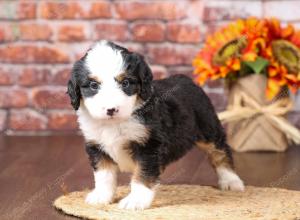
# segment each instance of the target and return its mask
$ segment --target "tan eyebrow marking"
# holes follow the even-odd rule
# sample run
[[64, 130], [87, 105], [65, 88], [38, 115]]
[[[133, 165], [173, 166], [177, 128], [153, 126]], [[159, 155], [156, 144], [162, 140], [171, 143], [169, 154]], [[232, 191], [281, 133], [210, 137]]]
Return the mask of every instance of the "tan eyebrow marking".
[[92, 80], [99, 82], [97, 83], [102, 83], [102, 80], [98, 77], [93, 75], [89, 75], [88, 78]]
[[117, 82], [121, 82], [129, 75], [127, 73], [123, 73], [119, 74], [119, 75], [115, 77], [115, 79]]

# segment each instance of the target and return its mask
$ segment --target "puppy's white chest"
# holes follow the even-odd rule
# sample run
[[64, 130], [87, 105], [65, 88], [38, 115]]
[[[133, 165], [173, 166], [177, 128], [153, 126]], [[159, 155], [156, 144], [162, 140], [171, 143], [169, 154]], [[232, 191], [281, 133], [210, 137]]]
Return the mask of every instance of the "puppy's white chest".
[[96, 121], [89, 116], [86, 112], [82, 111], [78, 111], [78, 119], [80, 127], [87, 141], [94, 141], [98, 143], [102, 146], [102, 150], [108, 154], [118, 165], [121, 171], [133, 171], [135, 165], [130, 154], [127, 148], [130, 141], [135, 141], [139, 143], [143, 143], [148, 137], [148, 133], [146, 127], [142, 124], [136, 119], [132, 118], [126, 121], [119, 123], [101, 123], [101, 121]]
[[134, 167], [134, 163], [129, 153], [126, 149], [126, 147], [129, 141], [128, 137], [128, 133], [124, 129], [113, 126], [113, 127], [104, 128], [99, 139], [104, 151], [117, 163], [121, 171], [133, 171]]

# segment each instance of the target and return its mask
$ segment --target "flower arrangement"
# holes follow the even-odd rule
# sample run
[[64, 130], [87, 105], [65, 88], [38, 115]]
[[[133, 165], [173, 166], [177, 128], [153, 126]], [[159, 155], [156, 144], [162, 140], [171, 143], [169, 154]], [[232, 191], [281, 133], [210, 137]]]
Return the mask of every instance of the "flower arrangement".
[[251, 74], [264, 74], [267, 78], [267, 84], [266, 95], [268, 99], [274, 98], [284, 87], [288, 87], [294, 94], [300, 86], [300, 31], [296, 31], [292, 25], [288, 25], [283, 27], [277, 19], [259, 19], [252, 17], [244, 20], [238, 20], [221, 29], [213, 34], [207, 37], [206, 41], [203, 47], [196, 56], [193, 62], [194, 72], [196, 76], [196, 80], [199, 84], [203, 84], [209, 79], [213, 80], [223, 78], [228, 82], [233, 82], [241, 77]]

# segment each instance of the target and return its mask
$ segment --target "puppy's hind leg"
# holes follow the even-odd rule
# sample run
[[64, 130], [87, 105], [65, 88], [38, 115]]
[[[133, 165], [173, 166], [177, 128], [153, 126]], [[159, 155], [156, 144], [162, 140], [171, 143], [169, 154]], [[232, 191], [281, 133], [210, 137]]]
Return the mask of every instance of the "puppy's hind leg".
[[209, 159], [213, 166], [216, 171], [218, 178], [218, 182], [220, 189], [225, 190], [239, 191], [243, 191], [244, 190], [244, 186], [243, 182], [239, 177], [234, 171], [233, 167], [233, 163], [231, 153], [228, 145], [224, 143], [224, 145], [221, 149], [216, 147], [217, 146], [213, 143], [208, 143], [200, 141], [196, 143], [196, 146], [200, 149], [204, 151], [208, 154]]

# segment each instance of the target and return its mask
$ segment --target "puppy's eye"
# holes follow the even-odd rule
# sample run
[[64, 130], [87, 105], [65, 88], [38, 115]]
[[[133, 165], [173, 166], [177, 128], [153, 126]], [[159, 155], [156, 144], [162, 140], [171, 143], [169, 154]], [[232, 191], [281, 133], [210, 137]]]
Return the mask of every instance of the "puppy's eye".
[[121, 84], [123, 88], [128, 88], [130, 84], [129, 80], [123, 80]]
[[99, 84], [97, 82], [91, 81], [89, 86], [91, 86], [89, 87], [93, 90], [98, 90], [99, 88]]

